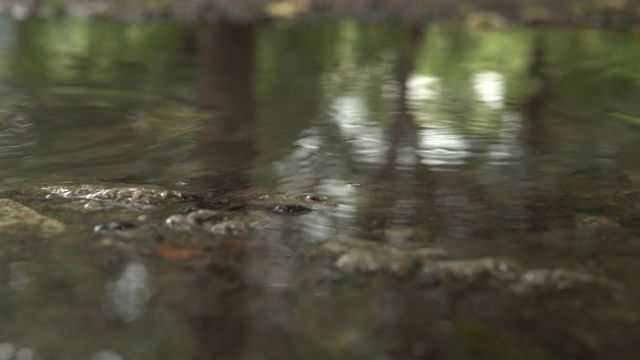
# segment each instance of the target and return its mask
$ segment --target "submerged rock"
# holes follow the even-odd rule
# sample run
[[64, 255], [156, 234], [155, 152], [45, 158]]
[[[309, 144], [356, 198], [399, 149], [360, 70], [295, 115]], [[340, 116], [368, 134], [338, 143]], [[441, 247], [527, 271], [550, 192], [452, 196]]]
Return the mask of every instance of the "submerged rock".
[[99, 185], [79, 185], [75, 186], [49, 186], [41, 188], [51, 195], [66, 198], [76, 198], [107, 201], [128, 205], [141, 205], [150, 206], [192, 200], [192, 197], [184, 194], [180, 192], [159, 187], [142, 185], [130, 186], [119, 186], [111, 187]]
[[424, 261], [436, 259], [441, 259], [447, 255], [445, 250], [433, 248], [427, 248], [407, 250], [396, 248], [379, 242], [356, 240], [327, 240], [309, 253], [313, 257], [326, 257], [335, 258], [334, 266], [341, 271], [349, 273], [379, 274], [383, 273], [398, 276], [405, 276], [411, 273]]
[[23, 226], [36, 228], [46, 234], [59, 232], [65, 230], [65, 225], [59, 221], [42, 215], [30, 208], [8, 199], [0, 199], [0, 229]]
[[307, 207], [301, 205], [295, 204], [283, 204], [285, 205], [280, 204], [282, 205], [277, 205], [272, 208], [271, 209], [272, 212], [280, 214], [286, 214], [295, 215], [307, 213], [311, 211], [311, 209]]
[[400, 253], [389, 251], [373, 251], [365, 249], [351, 249], [340, 256], [335, 263], [335, 267], [343, 271], [353, 273], [361, 273], [370, 274], [387, 273], [399, 276], [405, 276], [411, 273], [414, 269], [416, 264], [413, 259]]
[[165, 222], [169, 226], [181, 230], [190, 230], [203, 227], [206, 223], [213, 224], [228, 220], [231, 216], [231, 214], [226, 212], [203, 209], [199, 209], [191, 212], [185, 215], [183, 214], [173, 215], [167, 218]]
[[474, 259], [464, 259], [448, 260], [446, 251], [435, 248], [425, 248], [405, 250], [380, 242], [356, 240], [328, 240], [314, 248], [309, 254], [312, 258], [327, 258], [332, 261], [332, 267], [344, 273], [357, 273], [369, 275], [388, 274], [400, 277], [413, 276], [421, 284], [431, 287], [453, 285], [453, 289], [470, 290], [489, 287], [502, 293], [510, 293], [520, 296], [540, 295], [556, 291], [571, 289], [599, 289], [610, 292], [623, 289], [622, 284], [610, 279], [576, 271], [561, 269], [524, 269], [516, 263], [508, 259], [489, 257]]
[[510, 260], [489, 257], [480, 259], [443, 261], [432, 263], [425, 263], [422, 268], [422, 274], [427, 281], [431, 283], [437, 283], [454, 280], [456, 281], [475, 282], [482, 280], [494, 280], [502, 282], [512, 282], [517, 280], [521, 271], [519, 266]]
[[555, 291], [559, 291], [578, 288], [589, 287], [595, 287], [610, 290], [623, 290], [622, 284], [610, 279], [581, 272], [563, 269], [534, 269], [528, 271], [523, 274], [518, 282], [512, 286], [513, 292], [520, 295], [535, 295]]
[[329, 201], [329, 198], [325, 196], [311, 193], [309, 194], [305, 194], [296, 196], [297, 199], [305, 201], [314, 202], [325, 202]]
[[94, 232], [99, 233], [106, 233], [117, 232], [126, 230], [134, 228], [135, 226], [134, 224], [125, 222], [108, 222], [110, 223], [99, 224], [94, 226]]
[[179, 214], [168, 217], [165, 221], [166, 225], [178, 230], [193, 231], [202, 231], [216, 235], [231, 235], [235, 236], [247, 234], [251, 229], [260, 227], [263, 223], [264, 219], [251, 212], [247, 214], [203, 209], [199, 209], [186, 214]]

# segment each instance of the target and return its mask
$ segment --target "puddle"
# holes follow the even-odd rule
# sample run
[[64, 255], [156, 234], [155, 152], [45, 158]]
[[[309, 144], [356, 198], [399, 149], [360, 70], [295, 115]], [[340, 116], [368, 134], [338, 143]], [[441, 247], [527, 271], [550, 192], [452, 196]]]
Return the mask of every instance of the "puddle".
[[77, 20], [0, 20], [0, 334], [0, 359], [24, 359], [213, 359], [574, 359], [635, 359], [639, 326], [640, 186], [638, 41], [633, 33], [567, 28], [544, 29], [512, 27], [478, 31], [446, 23], [420, 29], [346, 23], [187, 26], [160, 22], [128, 24]]

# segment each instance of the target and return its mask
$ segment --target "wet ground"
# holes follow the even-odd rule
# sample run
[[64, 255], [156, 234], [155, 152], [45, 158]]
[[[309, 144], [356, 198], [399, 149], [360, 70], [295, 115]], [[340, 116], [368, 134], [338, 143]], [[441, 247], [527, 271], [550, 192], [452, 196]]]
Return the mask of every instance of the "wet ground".
[[158, 22], [125, 24], [75, 19], [17, 21], [1, 18], [0, 27], [0, 359], [635, 359], [639, 334], [640, 168], [639, 42], [635, 33], [576, 28], [540, 29], [499, 25], [488, 30], [450, 24], [406, 28], [345, 22], [298, 25], [281, 23], [254, 25], [213, 24], [196, 27]]

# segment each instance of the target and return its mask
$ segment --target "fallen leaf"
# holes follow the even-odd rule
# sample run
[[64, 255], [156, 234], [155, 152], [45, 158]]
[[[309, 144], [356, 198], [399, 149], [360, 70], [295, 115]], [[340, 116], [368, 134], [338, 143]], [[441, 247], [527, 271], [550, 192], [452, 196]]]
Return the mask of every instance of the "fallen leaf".
[[204, 248], [200, 247], [179, 247], [164, 245], [159, 245], [154, 248], [159, 256], [167, 260], [177, 262], [185, 261], [205, 256], [207, 252]]

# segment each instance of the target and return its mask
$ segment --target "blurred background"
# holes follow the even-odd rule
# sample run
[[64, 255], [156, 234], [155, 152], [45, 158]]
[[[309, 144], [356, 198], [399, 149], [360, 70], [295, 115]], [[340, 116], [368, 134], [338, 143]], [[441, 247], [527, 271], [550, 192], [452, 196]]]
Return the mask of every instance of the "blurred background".
[[0, 359], [578, 359], [636, 359], [639, 318], [640, 182], [640, 1], [379, 1], [298, 0], [294, 1], [151, 0], [129, 1], [34, 0], [0, 2], [0, 231]]

